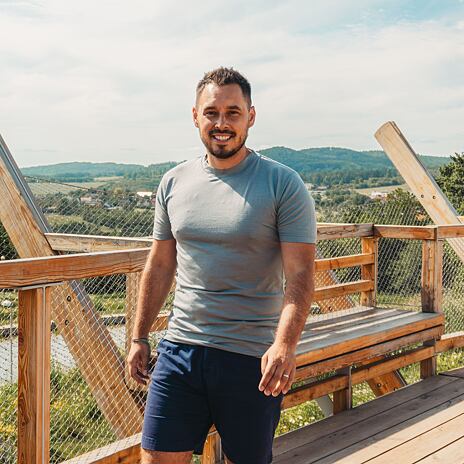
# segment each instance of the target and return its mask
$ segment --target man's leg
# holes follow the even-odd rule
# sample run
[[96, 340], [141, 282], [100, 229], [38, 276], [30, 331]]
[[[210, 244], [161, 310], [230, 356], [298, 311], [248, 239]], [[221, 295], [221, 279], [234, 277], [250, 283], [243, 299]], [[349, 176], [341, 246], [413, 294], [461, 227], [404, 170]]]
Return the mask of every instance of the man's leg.
[[267, 396], [257, 388], [261, 377], [261, 359], [214, 349], [209, 349], [207, 355], [209, 370], [207, 381], [210, 387], [209, 392], [210, 407], [215, 425], [221, 437], [222, 448], [230, 463], [241, 464], [268, 464], [272, 462], [272, 448], [274, 433], [280, 417], [280, 410], [282, 395], [277, 397]]
[[141, 464], [190, 464], [192, 459], [193, 451], [181, 452], [163, 452], [147, 450], [141, 448]]
[[164, 339], [158, 344], [158, 355], [149, 389], [144, 415], [141, 445], [142, 463], [179, 464], [190, 463], [193, 451], [201, 452], [210, 427], [212, 423], [206, 392], [203, 387], [202, 376], [203, 347], [174, 343]]

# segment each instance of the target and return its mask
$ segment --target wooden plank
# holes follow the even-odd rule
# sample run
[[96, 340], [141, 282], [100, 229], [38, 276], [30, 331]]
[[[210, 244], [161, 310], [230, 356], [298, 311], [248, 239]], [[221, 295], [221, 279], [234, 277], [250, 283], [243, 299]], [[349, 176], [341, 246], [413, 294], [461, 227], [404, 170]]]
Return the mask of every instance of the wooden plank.
[[361, 280], [373, 281], [373, 289], [366, 291], [362, 291], [360, 295], [360, 304], [364, 306], [368, 306], [372, 307], [376, 306], [377, 278], [377, 270], [378, 266], [377, 262], [378, 256], [378, 239], [373, 237], [363, 237], [361, 240], [362, 254], [369, 254], [374, 256], [374, 262], [367, 264], [363, 264], [361, 267]]
[[[430, 403], [426, 398], [415, 400], [406, 408], [393, 408], [392, 412], [387, 412], [376, 418], [372, 417], [357, 426], [356, 433], [351, 440], [342, 437], [336, 445], [339, 451], [333, 446], [331, 451], [330, 442], [320, 444], [327, 453], [326, 457], [316, 461], [321, 464], [326, 463], [342, 462], [348, 464], [355, 464], [374, 461], [376, 457], [391, 458], [390, 451], [403, 444], [407, 448], [415, 442], [415, 438], [464, 413], [464, 397], [461, 392], [458, 396], [455, 391], [447, 391], [450, 396], [442, 397], [432, 394]], [[411, 462], [400, 458], [397, 462], [402, 463]], [[331, 436], [332, 441], [336, 438]], [[391, 462], [395, 462], [393, 457]]]
[[7, 288], [51, 283], [84, 278], [138, 272], [143, 270], [149, 249], [133, 249], [68, 255], [28, 258], [4, 261], [0, 262], [0, 288]]
[[85, 463], [90, 464], [136, 464], [140, 463], [140, 453], [141, 433], [136, 434], [112, 443], [111, 444], [62, 462], [61, 464], [81, 464]]
[[371, 264], [375, 262], [375, 257], [373, 253], [365, 253], [361, 254], [357, 254], [339, 257], [329, 258], [323, 258], [315, 260], [315, 272], [321, 272], [331, 270], [357, 266]]
[[[124, 361], [120, 355], [117, 347], [108, 331], [100, 319], [82, 285], [74, 280], [59, 287], [55, 287], [51, 290], [52, 316], [75, 361], [92, 392], [100, 409], [118, 436], [127, 436], [139, 431], [142, 423], [142, 416], [134, 399], [124, 383]], [[38, 222], [40, 219], [39, 208], [32, 208], [36, 206], [32, 194], [26, 198], [28, 192], [26, 186], [21, 186], [18, 177], [11, 176], [3, 157], [0, 156], [0, 220], [8, 234], [20, 258], [28, 258], [40, 256], [50, 256], [54, 254], [45, 237], [46, 223]], [[0, 136], [0, 153], [8, 150]], [[0, 280], [3, 275], [0, 270]]]
[[400, 462], [406, 464], [412, 464], [422, 459], [439, 450], [448, 444], [464, 437], [464, 413], [440, 425], [407, 442], [393, 448], [387, 452], [368, 461], [372, 464], [390, 464], [393, 462]]
[[464, 368], [459, 368], [440, 373], [440, 375], [449, 376], [464, 379]]
[[310, 383], [293, 389], [284, 396], [282, 403], [282, 409], [288, 409], [304, 402], [312, 400], [326, 395], [333, 392], [347, 388], [349, 383], [347, 375], [336, 375], [326, 379], [315, 381]]
[[[399, 129], [394, 122], [387, 122], [379, 128], [375, 134], [376, 138], [411, 190], [418, 199], [435, 224], [440, 225], [453, 225], [460, 222], [459, 217], [455, 209], [441, 190], [436, 182], [426, 169]], [[464, 238], [457, 238], [453, 239], [448, 239], [448, 242], [463, 262], [464, 260]]]
[[444, 315], [436, 314], [410, 313], [388, 321], [384, 321], [381, 325], [366, 325], [358, 330], [354, 329], [347, 333], [336, 333], [312, 340], [305, 331], [297, 347], [297, 366], [301, 366], [325, 359], [327, 359], [363, 348], [434, 327], [443, 325]]
[[330, 225], [318, 227], [317, 236], [317, 241], [324, 240], [331, 240], [343, 238], [352, 238], [372, 235], [373, 231], [373, 224], [339, 224], [335, 225]]
[[[457, 396], [461, 394], [461, 386], [454, 386], [460, 381], [456, 378], [436, 376], [402, 389], [391, 395], [387, 395], [374, 401], [359, 406], [346, 413], [332, 417], [326, 420], [317, 422], [275, 438], [273, 452], [276, 457], [304, 445], [317, 444], [326, 437], [337, 440], [341, 437], [352, 436], [353, 427], [358, 427], [362, 422], [389, 412], [393, 408], [406, 409], [416, 399], [422, 398], [427, 400], [432, 395], [436, 398], [443, 398], [443, 391], [448, 396], [450, 391], [455, 391]], [[279, 458], [278, 462], [289, 462]]]
[[436, 352], [439, 353], [462, 347], [464, 346], [464, 331], [459, 332], [444, 334], [441, 339], [436, 342]]
[[18, 340], [18, 456], [17, 463], [22, 464], [44, 464], [49, 462], [50, 454], [50, 315], [50, 288], [40, 288], [21, 291], [19, 293], [18, 329], [19, 333]]
[[45, 236], [50, 246], [54, 251], [77, 252], [85, 252], [108, 251], [115, 250], [123, 248], [126, 249], [143, 248], [150, 247], [154, 240], [150, 238], [132, 238], [124, 237], [102, 236], [75, 234], [51, 233], [45, 233]]
[[357, 384], [379, 375], [399, 369], [413, 363], [426, 359], [434, 354], [434, 347], [430, 346], [431, 347], [423, 347], [412, 350], [406, 354], [400, 354], [358, 369], [353, 369], [352, 376], [352, 380], [353, 384]]
[[418, 240], [432, 240], [436, 239], [437, 232], [436, 226], [413, 226], [391, 225], [374, 225], [374, 236], [381, 238], [409, 239]]
[[[437, 238], [440, 239], [455, 238], [464, 237], [464, 224], [460, 223], [459, 224], [449, 225], [443, 225], [437, 226]], [[461, 222], [464, 222], [461, 215], [459, 218]]]
[[295, 381], [301, 380], [355, 364], [363, 361], [368, 362], [369, 359], [378, 357], [408, 346], [414, 343], [418, 343], [439, 337], [443, 330], [443, 327], [433, 327], [433, 328], [411, 334], [382, 343], [375, 344], [375, 345], [322, 361], [300, 367], [296, 371]]
[[375, 377], [366, 381], [376, 397], [378, 397], [393, 392], [407, 385], [406, 381], [399, 371], [393, 371], [393, 372], [382, 375], [384, 376]]
[[313, 295], [313, 299], [317, 301], [329, 299], [347, 295], [364, 291], [368, 291], [374, 289], [374, 284], [372, 281], [364, 280], [353, 281], [355, 282], [342, 283], [336, 284], [324, 287], [316, 288]]
[[436, 464], [440, 463], [453, 464], [462, 464], [464, 461], [464, 438], [461, 438], [447, 445], [443, 448], [424, 458], [420, 460], [420, 464]]

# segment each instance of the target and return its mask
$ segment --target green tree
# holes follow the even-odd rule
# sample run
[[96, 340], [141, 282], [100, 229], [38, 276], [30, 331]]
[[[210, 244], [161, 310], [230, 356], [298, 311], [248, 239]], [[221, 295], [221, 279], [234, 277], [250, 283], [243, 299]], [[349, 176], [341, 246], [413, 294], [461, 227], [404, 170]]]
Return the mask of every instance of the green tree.
[[457, 153], [451, 156], [451, 162], [441, 167], [440, 167], [437, 181], [440, 186], [453, 205], [460, 214], [464, 214], [464, 153]]

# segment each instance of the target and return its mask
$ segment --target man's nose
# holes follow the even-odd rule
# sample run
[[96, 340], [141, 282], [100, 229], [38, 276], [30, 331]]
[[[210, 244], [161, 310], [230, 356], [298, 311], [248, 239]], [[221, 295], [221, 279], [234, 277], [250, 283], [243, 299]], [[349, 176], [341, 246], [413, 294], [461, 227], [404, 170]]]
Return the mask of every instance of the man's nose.
[[228, 122], [225, 114], [219, 114], [217, 119], [216, 122], [216, 127], [221, 130], [224, 129], [228, 128]]

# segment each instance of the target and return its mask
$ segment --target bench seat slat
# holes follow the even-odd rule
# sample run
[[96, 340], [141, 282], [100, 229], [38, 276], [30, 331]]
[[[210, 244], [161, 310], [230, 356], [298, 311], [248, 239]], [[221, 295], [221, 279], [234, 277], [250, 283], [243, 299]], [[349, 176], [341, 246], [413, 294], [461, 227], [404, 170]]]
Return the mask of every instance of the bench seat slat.
[[334, 314], [312, 317], [306, 325], [297, 348], [297, 365], [301, 366], [330, 358], [372, 345], [444, 324], [444, 315], [436, 313], [425, 313], [405, 310], [378, 308], [365, 308], [339, 317]]

